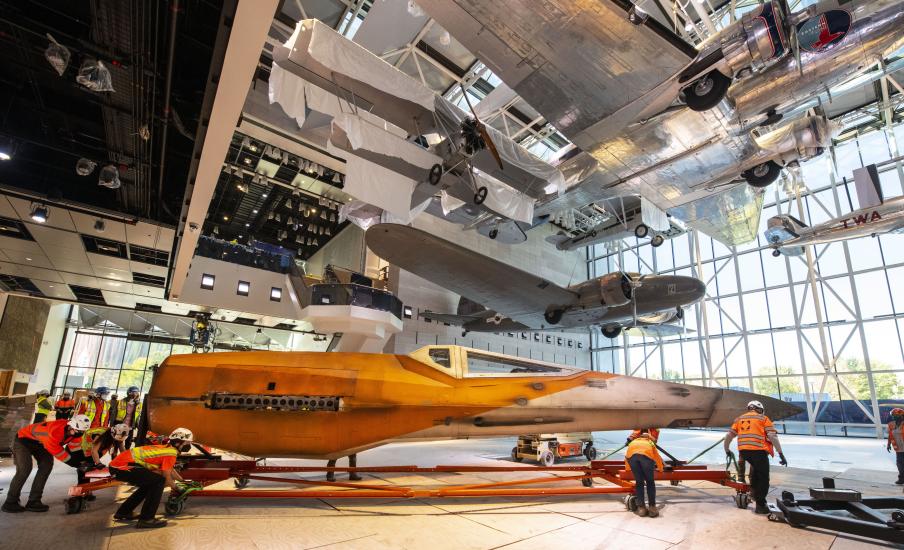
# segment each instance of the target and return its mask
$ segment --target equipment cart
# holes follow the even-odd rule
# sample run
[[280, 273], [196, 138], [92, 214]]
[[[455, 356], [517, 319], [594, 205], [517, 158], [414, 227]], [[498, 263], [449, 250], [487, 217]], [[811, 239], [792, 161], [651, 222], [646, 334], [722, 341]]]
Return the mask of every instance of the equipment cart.
[[588, 460], [596, 460], [597, 452], [594, 446], [591, 433], [587, 432], [570, 433], [539, 434], [519, 436], [517, 446], [512, 449], [511, 456], [514, 461], [520, 462], [525, 458], [536, 461], [545, 466], [552, 466], [557, 460], [582, 456]]

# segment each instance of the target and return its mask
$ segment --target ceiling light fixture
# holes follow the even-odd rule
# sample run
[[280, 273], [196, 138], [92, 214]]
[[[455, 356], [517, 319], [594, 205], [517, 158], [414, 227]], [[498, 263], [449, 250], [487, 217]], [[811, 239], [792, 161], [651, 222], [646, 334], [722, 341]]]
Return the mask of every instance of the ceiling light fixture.
[[37, 204], [33, 204], [30, 214], [32, 220], [38, 223], [45, 223], [49, 216], [49, 208], [45, 205], [35, 203]]
[[94, 230], [101, 233], [105, 231], [105, 224], [104, 220], [98, 219], [94, 222]]

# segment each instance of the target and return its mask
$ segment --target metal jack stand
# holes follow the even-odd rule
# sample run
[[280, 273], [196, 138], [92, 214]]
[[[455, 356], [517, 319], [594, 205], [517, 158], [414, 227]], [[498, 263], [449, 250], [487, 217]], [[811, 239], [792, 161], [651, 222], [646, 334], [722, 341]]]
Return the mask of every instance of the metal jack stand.
[[[816, 527], [865, 537], [900, 544], [904, 543], [904, 498], [892, 497], [862, 497], [860, 492], [847, 489], [835, 489], [834, 478], [823, 478], [823, 488], [810, 488], [811, 499], [803, 500], [795, 500], [794, 495], [787, 491], [783, 491], [781, 499], [777, 499], [775, 505], [769, 505], [770, 513], [768, 519], [772, 521], [784, 521], [793, 527]], [[840, 515], [836, 512], [847, 512], [849, 516]]]

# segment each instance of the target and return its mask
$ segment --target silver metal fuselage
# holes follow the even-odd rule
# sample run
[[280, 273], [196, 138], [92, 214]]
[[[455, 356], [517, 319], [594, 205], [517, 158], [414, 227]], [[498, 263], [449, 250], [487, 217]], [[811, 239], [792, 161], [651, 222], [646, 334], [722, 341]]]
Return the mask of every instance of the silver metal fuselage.
[[[861, 209], [811, 227], [787, 228], [794, 223], [785, 216], [777, 216], [769, 220], [769, 227], [765, 233], [767, 241], [774, 247], [790, 255], [800, 253], [792, 248], [822, 244], [862, 237], [901, 231], [904, 227], [904, 196], [886, 201], [881, 205]], [[786, 228], [793, 230], [799, 237], [781, 238], [790, 234], [786, 232]]]

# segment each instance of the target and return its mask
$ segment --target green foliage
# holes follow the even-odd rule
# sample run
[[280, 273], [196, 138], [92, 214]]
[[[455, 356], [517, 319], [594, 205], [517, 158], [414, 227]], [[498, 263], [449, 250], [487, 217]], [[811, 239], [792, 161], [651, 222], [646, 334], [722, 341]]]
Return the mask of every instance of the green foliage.
[[755, 378], [753, 392], [777, 398], [781, 395], [792, 393], [800, 393], [802, 390], [799, 377], [788, 378], [782, 377], [776, 377], [776, 371], [778, 375], [790, 375], [795, 374], [790, 366], [778, 366], [774, 368], [769, 366], [764, 366], [757, 370], [757, 376], [763, 376], [763, 378]]
[[[870, 393], [869, 380], [864, 360], [852, 357], [840, 360], [838, 366], [838, 373], [848, 372], [856, 374], [846, 375], [840, 377], [854, 394], [857, 399], [870, 399]], [[874, 373], [872, 377], [877, 399], [889, 399], [899, 397], [904, 389], [899, 382], [897, 375], [893, 373]], [[875, 371], [889, 370], [893, 367], [873, 359], [870, 370]], [[848, 394], [842, 390], [843, 398], [851, 398]]]

